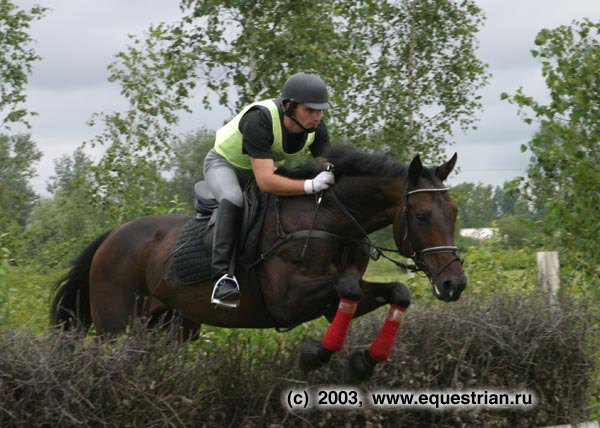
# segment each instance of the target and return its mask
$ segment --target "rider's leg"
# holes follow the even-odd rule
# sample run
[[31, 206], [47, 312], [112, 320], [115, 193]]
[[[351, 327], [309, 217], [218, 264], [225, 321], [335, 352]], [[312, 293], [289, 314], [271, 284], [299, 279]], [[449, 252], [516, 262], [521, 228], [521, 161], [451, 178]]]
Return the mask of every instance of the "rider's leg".
[[217, 299], [239, 300], [240, 293], [237, 282], [234, 276], [228, 274], [231, 261], [236, 243], [236, 238], [239, 228], [239, 221], [241, 217], [241, 209], [226, 199], [222, 199], [219, 204], [214, 230], [212, 256], [212, 280], [215, 285], [214, 298]]
[[219, 203], [214, 231], [212, 255], [212, 278], [214, 286], [213, 295], [213, 302], [218, 303], [222, 298], [235, 305], [241, 295], [239, 289], [236, 278], [227, 274], [236, 243], [236, 236], [239, 231], [243, 202], [243, 196], [238, 178], [235, 169], [221, 156], [212, 149], [205, 159], [204, 165], [205, 177], [211, 191]]

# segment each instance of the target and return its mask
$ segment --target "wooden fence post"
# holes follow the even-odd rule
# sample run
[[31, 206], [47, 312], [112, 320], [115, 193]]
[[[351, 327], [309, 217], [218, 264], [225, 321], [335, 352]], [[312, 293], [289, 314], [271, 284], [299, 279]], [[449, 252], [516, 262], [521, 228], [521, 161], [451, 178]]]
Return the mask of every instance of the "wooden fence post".
[[560, 285], [560, 270], [558, 252], [553, 251], [551, 252], [537, 252], [538, 288], [539, 289], [547, 293], [552, 304], [556, 304], [558, 292]]

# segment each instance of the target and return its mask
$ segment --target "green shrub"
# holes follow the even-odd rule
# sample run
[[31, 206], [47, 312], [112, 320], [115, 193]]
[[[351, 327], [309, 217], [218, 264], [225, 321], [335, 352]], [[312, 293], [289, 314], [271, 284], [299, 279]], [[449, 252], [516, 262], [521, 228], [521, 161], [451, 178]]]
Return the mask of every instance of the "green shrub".
[[6, 248], [0, 246], [0, 327], [3, 327], [7, 324], [9, 315], [9, 290], [8, 283], [6, 279], [8, 273], [9, 265], [8, 267], [9, 250]]
[[527, 245], [534, 240], [534, 227], [531, 221], [522, 217], [516, 216], [505, 216], [494, 221], [494, 225], [498, 230], [499, 239], [507, 246], [511, 248], [520, 248]]

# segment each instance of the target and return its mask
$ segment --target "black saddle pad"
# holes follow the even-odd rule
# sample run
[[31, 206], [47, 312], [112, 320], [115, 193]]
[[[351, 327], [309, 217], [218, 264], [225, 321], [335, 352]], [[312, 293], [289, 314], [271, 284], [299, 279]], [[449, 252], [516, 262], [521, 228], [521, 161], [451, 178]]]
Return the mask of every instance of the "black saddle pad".
[[181, 231], [177, 241], [174, 253], [174, 263], [173, 267], [176, 280], [178, 284], [185, 285], [202, 282], [210, 279], [211, 275], [211, 251], [205, 244], [205, 236], [209, 230], [208, 225], [210, 217], [197, 217], [190, 220]]
[[[188, 285], [195, 284], [209, 280], [211, 276], [213, 222], [210, 221], [210, 216], [200, 215], [188, 221], [180, 233], [173, 253], [174, 257], [173, 272], [177, 285]], [[237, 269], [244, 268], [254, 262], [258, 257], [260, 237], [269, 202], [269, 194], [261, 193], [256, 186], [252, 185], [247, 188], [244, 193], [244, 218], [241, 230], [238, 234]]]

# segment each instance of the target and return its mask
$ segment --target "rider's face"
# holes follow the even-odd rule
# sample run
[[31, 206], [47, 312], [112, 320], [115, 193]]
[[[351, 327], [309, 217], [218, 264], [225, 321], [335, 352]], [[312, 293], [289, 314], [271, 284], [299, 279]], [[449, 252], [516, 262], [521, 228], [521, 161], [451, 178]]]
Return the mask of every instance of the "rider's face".
[[[295, 113], [296, 120], [302, 124], [306, 128], [316, 128], [322, 119], [323, 117], [323, 110], [313, 109], [302, 104], [298, 104], [296, 108]], [[296, 129], [290, 129], [290, 131], [295, 132], [299, 132], [303, 130], [292, 122], [292, 124]]]

